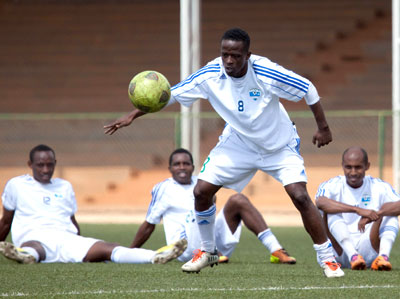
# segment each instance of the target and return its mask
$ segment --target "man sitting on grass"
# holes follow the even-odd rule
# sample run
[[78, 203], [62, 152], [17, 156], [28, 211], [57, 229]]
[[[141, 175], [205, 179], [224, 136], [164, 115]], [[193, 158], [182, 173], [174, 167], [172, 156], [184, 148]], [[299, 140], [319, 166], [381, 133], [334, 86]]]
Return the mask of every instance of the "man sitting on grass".
[[388, 258], [399, 229], [398, 217], [400, 213], [400, 196], [389, 184], [381, 180], [365, 175], [370, 165], [366, 151], [359, 147], [349, 147], [342, 155], [342, 166], [345, 176], [337, 176], [321, 184], [316, 195], [316, 205], [323, 213], [329, 237], [336, 252], [337, 260], [342, 266], [356, 270], [363, 270], [369, 267], [373, 270], [390, 271], [392, 267]]
[[[3, 205], [3, 214], [0, 220], [0, 252], [6, 257], [21, 263], [28, 264], [39, 262], [48, 263], [60, 262], [65, 263], [92, 262], [112, 261], [116, 263], [148, 263], [163, 264], [181, 255], [186, 248], [187, 242], [183, 239], [176, 242], [157, 251], [142, 249], [135, 249], [123, 247], [115, 243], [110, 243], [97, 239], [80, 236], [80, 229], [75, 217], [77, 206], [73, 189], [69, 182], [58, 178], [52, 179], [56, 164], [55, 153], [51, 148], [45, 145], [38, 145], [30, 151], [28, 165], [32, 169], [33, 177], [29, 175], [24, 175], [13, 178], [6, 184], [2, 197]], [[11, 229], [13, 243], [4, 242]]]
[[[163, 221], [167, 244], [171, 244], [177, 240], [185, 237], [188, 241], [188, 249], [177, 259], [186, 263], [192, 258], [192, 254], [200, 245], [201, 241], [197, 223], [195, 218], [193, 189], [197, 181], [197, 177], [192, 176], [194, 169], [192, 154], [184, 149], [177, 149], [169, 156], [169, 169], [173, 176], [155, 185], [152, 191], [152, 198], [145, 221], [141, 225], [130, 247], [141, 247], [148, 239], [154, 230], [157, 223]], [[230, 197], [216, 218], [216, 240], [217, 248], [220, 254], [219, 262], [227, 262], [240, 239], [242, 221], [258, 238], [263, 245], [271, 252], [270, 262], [274, 263], [295, 264], [296, 259], [288, 255], [269, 228], [259, 212], [244, 195], [239, 193]]]

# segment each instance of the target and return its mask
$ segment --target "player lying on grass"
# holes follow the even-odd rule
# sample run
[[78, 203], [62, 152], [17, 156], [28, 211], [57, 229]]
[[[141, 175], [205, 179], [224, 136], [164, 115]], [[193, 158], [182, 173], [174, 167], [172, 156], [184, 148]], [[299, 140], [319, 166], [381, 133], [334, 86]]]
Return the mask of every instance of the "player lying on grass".
[[[333, 139], [315, 86], [307, 79], [284, 68], [264, 57], [252, 54], [250, 50], [250, 37], [243, 29], [231, 28], [223, 34], [220, 44], [220, 56], [183, 81], [172, 87], [169, 105], [176, 102], [188, 106], [199, 99], [207, 99], [214, 109], [227, 124], [219, 141], [212, 150], [204, 163], [194, 190], [195, 200], [195, 215], [201, 238], [201, 249], [200, 258], [196, 257], [182, 266], [185, 272], [196, 272], [218, 261], [215, 240], [216, 207], [213, 199], [217, 191], [223, 187], [232, 189], [240, 193], [258, 170], [265, 172], [280, 182], [300, 213], [306, 230], [312, 239], [319, 263], [327, 277], [342, 277], [344, 273], [335, 259], [332, 246], [324, 230], [321, 216], [309, 195], [306, 187], [307, 179], [303, 159], [299, 153], [300, 139], [294, 125], [280, 101], [281, 98], [296, 102], [304, 98], [313, 113], [318, 128], [311, 139], [319, 147], [329, 144]], [[132, 112], [104, 127], [106, 134], [112, 134], [120, 128], [129, 125], [137, 118], [146, 113], [134, 108]]]
[[[31, 150], [28, 165], [32, 169], [33, 177], [29, 175], [24, 175], [13, 178], [7, 182], [2, 198], [3, 204], [3, 214], [0, 220], [0, 252], [6, 257], [19, 262], [27, 264], [38, 262], [49, 263], [59, 262], [66, 263], [111, 261], [118, 263], [150, 263], [163, 264], [179, 256], [186, 249], [187, 243], [183, 238], [159, 251], [143, 249], [134, 249], [120, 246], [115, 243], [110, 243], [97, 239], [80, 236], [80, 229], [74, 215], [77, 209], [74, 192], [69, 182], [58, 178], [52, 179], [56, 164], [55, 153], [51, 148], [45, 145], [38, 145]], [[4, 242], [11, 229], [13, 243]]]
[[363, 270], [369, 267], [373, 270], [379, 270], [390, 271], [392, 267], [389, 258], [391, 250], [399, 229], [398, 217], [400, 213], [400, 196], [394, 190], [391, 185], [379, 179], [364, 175], [370, 166], [366, 151], [359, 147], [350, 147], [343, 152], [342, 163], [344, 175], [333, 178], [321, 184], [316, 195], [317, 207], [324, 213], [324, 221], [337, 256], [338, 261], [345, 267], [355, 270]]
[[[198, 249], [201, 241], [195, 216], [193, 189], [197, 181], [197, 177], [192, 175], [194, 170], [193, 159], [191, 153], [184, 149], [177, 149], [169, 156], [169, 167], [172, 177], [165, 180], [155, 185], [152, 191], [152, 198], [145, 221], [140, 227], [130, 247], [141, 247], [148, 239], [157, 225], [162, 219], [167, 243], [171, 244], [180, 239], [185, 238], [188, 242], [188, 248], [177, 260], [188, 262], [192, 257], [192, 253]], [[296, 259], [289, 256], [268, 227], [260, 213], [243, 194], [232, 195], [216, 217], [216, 240], [217, 248], [221, 255], [218, 261], [226, 262], [233, 252], [240, 238], [242, 221], [258, 238], [271, 253], [270, 262], [275, 263], [296, 264]]]

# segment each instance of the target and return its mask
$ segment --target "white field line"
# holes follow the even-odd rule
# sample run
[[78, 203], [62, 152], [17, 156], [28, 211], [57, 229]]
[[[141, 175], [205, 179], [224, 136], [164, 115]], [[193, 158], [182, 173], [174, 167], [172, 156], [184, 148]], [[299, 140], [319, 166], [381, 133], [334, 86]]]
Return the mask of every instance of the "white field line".
[[360, 286], [349, 286], [327, 287], [314, 286], [298, 287], [270, 287], [248, 288], [182, 288], [160, 289], [126, 290], [124, 291], [108, 290], [78, 291], [63, 292], [49, 293], [45, 294], [41, 293], [26, 293], [20, 292], [4, 293], [0, 293], [0, 297], [14, 297], [37, 296], [59, 296], [61, 295], [66, 296], [89, 295], [121, 295], [155, 293], [165, 293], [198, 292], [253, 292], [276, 291], [298, 291], [319, 290], [323, 291], [327, 290], [358, 289], [399, 289], [400, 285], [362, 285]]

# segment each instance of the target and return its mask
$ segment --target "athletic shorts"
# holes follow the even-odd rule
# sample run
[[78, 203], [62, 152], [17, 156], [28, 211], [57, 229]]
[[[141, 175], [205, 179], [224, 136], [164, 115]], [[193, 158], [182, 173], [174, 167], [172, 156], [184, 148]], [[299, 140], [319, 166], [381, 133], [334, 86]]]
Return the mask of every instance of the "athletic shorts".
[[217, 249], [222, 255], [230, 257], [239, 242], [242, 228], [241, 221], [233, 235], [226, 221], [223, 208], [218, 214], [216, 218], [215, 227], [215, 233], [216, 243]]
[[[378, 254], [372, 246], [370, 239], [370, 234], [372, 226], [372, 222], [366, 226], [365, 231], [358, 236], [352, 239], [357, 241], [354, 245], [357, 252], [362, 255], [368, 267], [370, 267], [372, 263], [378, 255]], [[335, 250], [335, 255], [338, 262], [341, 264], [343, 268], [351, 268], [350, 259], [345, 253], [344, 250], [340, 257]]]
[[296, 132], [288, 145], [276, 151], [269, 153], [262, 149], [257, 150], [255, 146], [250, 144], [242, 139], [235, 131], [230, 130], [226, 133], [224, 132], [218, 143], [212, 150], [203, 165], [198, 178], [212, 184], [232, 189], [240, 193], [259, 169], [260, 170], [270, 175], [280, 182], [284, 186], [292, 183], [303, 182], [307, 182], [307, 178], [304, 166], [304, 161], [299, 152], [300, 139]]
[[80, 236], [70, 232], [56, 231], [49, 230], [49, 231], [32, 232], [27, 235], [22, 243], [29, 240], [34, 241], [39, 241], [45, 250], [46, 254], [46, 259], [41, 263], [53, 263], [57, 262], [64, 263], [77, 263], [82, 262], [90, 248], [97, 242], [102, 241], [97, 239]]
[[[230, 257], [234, 250], [237, 244], [239, 243], [242, 227], [241, 222], [233, 235], [227, 223], [222, 209], [216, 216], [215, 225], [215, 234], [217, 250], [226, 256]], [[201, 247], [201, 240], [199, 231], [197, 223], [193, 222], [190, 227], [185, 229], [188, 230], [185, 234], [188, 240], [188, 246], [184, 253], [177, 259], [182, 262], [186, 262], [190, 260], [193, 256], [193, 252]]]

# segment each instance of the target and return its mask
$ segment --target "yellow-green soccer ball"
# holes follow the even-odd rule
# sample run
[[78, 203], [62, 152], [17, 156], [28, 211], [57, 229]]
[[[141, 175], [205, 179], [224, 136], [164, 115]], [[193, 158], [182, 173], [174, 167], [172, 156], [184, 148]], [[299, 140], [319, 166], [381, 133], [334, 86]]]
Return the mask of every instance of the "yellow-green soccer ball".
[[168, 81], [165, 76], [160, 73], [156, 71], [144, 71], [134, 76], [130, 82], [128, 90], [129, 97], [131, 101], [135, 107], [143, 112], [147, 113], [151, 113], [159, 111], [166, 106], [171, 96], [170, 85]]

